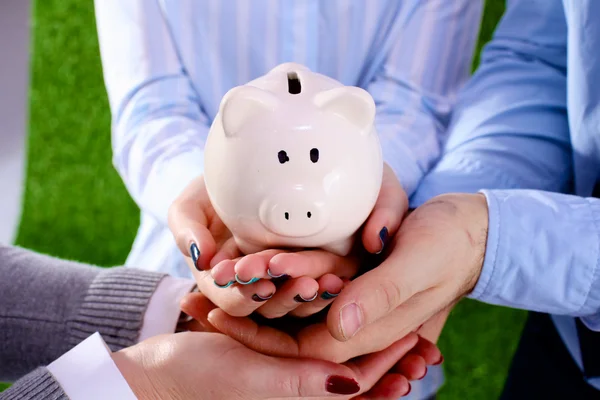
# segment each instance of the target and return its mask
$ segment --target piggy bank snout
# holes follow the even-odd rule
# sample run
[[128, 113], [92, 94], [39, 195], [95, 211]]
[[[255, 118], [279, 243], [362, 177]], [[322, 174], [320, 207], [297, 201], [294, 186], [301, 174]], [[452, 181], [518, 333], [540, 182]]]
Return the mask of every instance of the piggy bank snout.
[[273, 196], [264, 200], [261, 205], [259, 213], [260, 219], [263, 225], [272, 232], [281, 236], [290, 237], [303, 237], [315, 235], [323, 230], [327, 225], [329, 221], [329, 214], [325, 202], [308, 198], [300, 191], [294, 190], [282, 196]]

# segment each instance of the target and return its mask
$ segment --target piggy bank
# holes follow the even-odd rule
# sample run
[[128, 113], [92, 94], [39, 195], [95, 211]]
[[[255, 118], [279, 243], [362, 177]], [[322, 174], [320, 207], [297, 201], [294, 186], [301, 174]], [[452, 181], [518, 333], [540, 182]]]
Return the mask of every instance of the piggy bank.
[[223, 98], [205, 143], [205, 163], [204, 178], [209, 198], [217, 214], [231, 231], [240, 250], [246, 254], [272, 248], [298, 249], [321, 248], [339, 255], [347, 255], [352, 247], [355, 234], [372, 211], [381, 187], [383, 168], [381, 145], [374, 125], [376, 107], [370, 94], [361, 88], [343, 85], [335, 80], [295, 63], [286, 63], [276, 67], [265, 75], [227, 92]]

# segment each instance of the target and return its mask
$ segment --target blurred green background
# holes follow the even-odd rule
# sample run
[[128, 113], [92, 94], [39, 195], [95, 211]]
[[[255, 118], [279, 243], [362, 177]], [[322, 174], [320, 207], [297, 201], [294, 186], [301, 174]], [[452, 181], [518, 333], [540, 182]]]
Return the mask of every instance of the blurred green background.
[[[103, 82], [95, 26], [92, 1], [70, 0], [41, 0], [35, 2], [32, 18], [32, 50], [29, 135], [26, 191], [22, 219], [17, 240], [18, 245], [56, 256], [107, 266], [123, 263], [139, 225], [139, 210], [126, 191], [111, 163], [110, 128], [110, 114]], [[489, 399], [498, 397], [524, 320], [524, 313], [464, 300], [454, 311], [440, 340], [440, 346], [445, 355], [446, 383], [439, 395], [439, 399]], [[488, 41], [504, 9], [504, 0], [487, 0], [482, 24], [479, 48]]]

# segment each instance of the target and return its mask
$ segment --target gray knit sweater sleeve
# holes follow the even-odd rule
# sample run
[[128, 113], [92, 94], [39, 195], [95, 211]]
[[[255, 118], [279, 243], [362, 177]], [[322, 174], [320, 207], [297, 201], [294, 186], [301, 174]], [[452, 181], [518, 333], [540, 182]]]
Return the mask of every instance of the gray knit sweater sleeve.
[[[13, 381], [21, 377], [11, 388], [0, 394], [0, 398], [19, 399], [58, 398], [64, 395], [48, 371], [44, 367], [96, 331], [100, 333], [113, 352], [136, 343], [142, 326], [144, 314], [151, 297], [164, 274], [145, 271], [131, 268], [117, 267], [105, 269], [75, 262], [61, 260], [16, 247], [0, 244], [0, 381]], [[55, 393], [49, 396], [35, 397], [41, 389]]]
[[0, 399], [5, 400], [69, 400], [64, 391], [51, 373], [44, 367], [39, 367], [19, 380], [11, 387], [0, 394]]

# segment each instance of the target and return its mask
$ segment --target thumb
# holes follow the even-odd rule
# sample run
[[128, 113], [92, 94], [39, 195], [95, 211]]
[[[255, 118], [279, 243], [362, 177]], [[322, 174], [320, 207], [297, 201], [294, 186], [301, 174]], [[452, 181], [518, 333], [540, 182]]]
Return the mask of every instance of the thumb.
[[415, 294], [406, 282], [414, 282], [413, 274], [414, 268], [398, 268], [399, 260], [391, 254], [381, 265], [350, 282], [332, 304], [327, 316], [328, 330], [333, 337], [341, 341], [346, 341], [353, 337], [365, 326], [385, 317]]
[[193, 265], [199, 270], [205, 270], [209, 269], [209, 264], [216, 251], [216, 244], [214, 239], [208, 228], [208, 218], [205, 211], [207, 202], [205, 198], [207, 195], [202, 176], [192, 181], [172, 204], [169, 209], [168, 218], [169, 227], [174, 237], [178, 247], [183, 254], [191, 259]]
[[405, 192], [393, 171], [387, 164], [385, 164], [380, 192], [373, 210], [366, 222], [362, 234], [362, 240], [364, 248], [371, 253], [379, 253], [383, 250], [388, 238], [394, 235], [398, 230], [408, 208], [408, 199]]
[[[350, 367], [330, 362], [311, 359], [274, 358], [265, 356], [264, 362], [252, 370], [254, 375], [244, 380], [250, 383], [250, 391], [255, 394], [257, 398], [302, 398], [325, 397], [345, 397], [360, 392], [361, 388], [356, 374]], [[257, 379], [255, 371], [261, 371], [261, 375], [265, 379]]]

